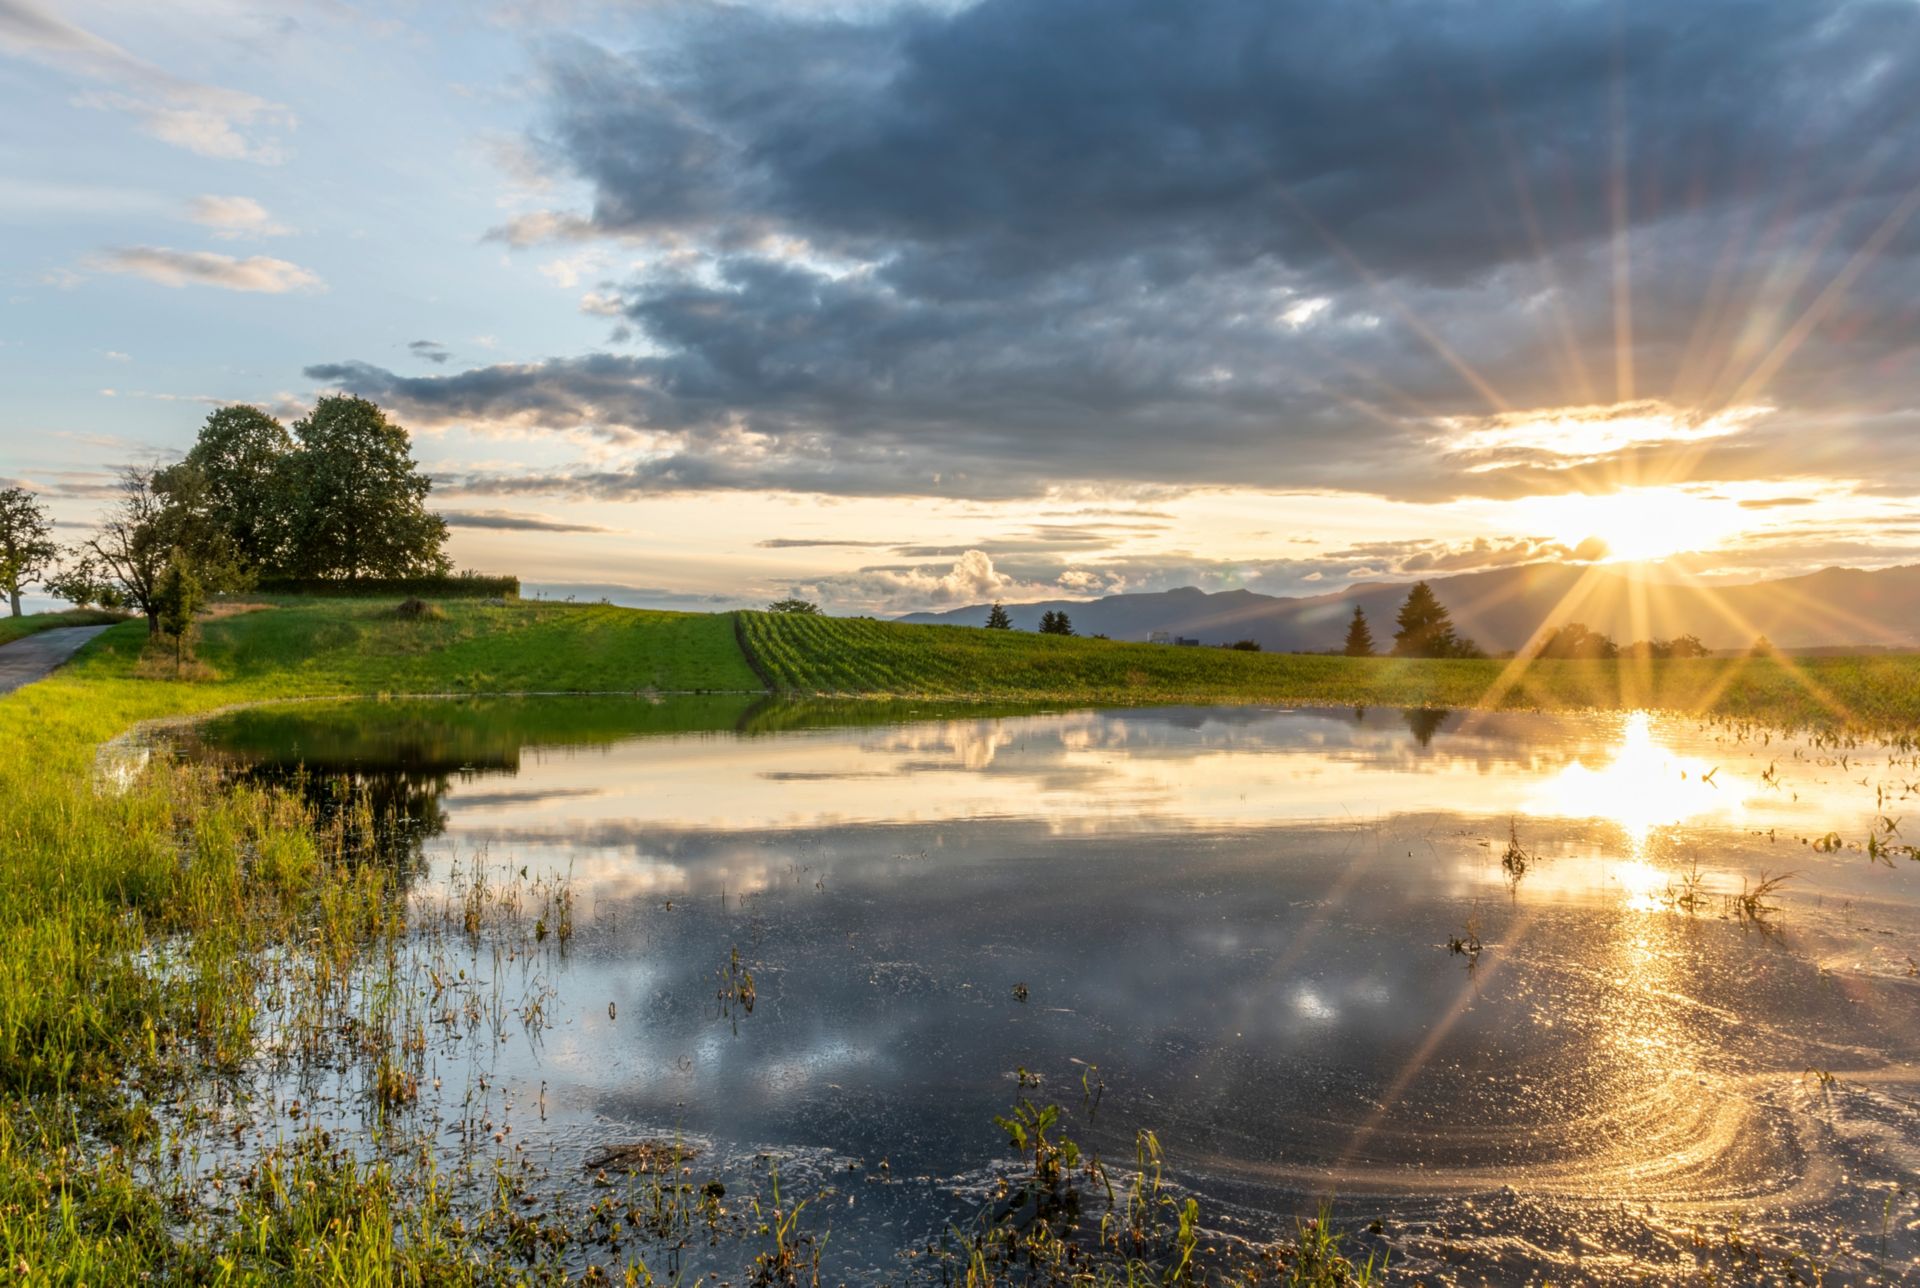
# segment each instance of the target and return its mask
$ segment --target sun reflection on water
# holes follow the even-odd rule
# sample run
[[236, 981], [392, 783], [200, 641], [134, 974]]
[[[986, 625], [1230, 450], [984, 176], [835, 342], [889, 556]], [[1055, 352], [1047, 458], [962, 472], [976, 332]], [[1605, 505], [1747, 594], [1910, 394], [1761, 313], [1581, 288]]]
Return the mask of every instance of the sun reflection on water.
[[[1644, 863], [1648, 838], [1655, 829], [1710, 816], [1734, 823], [1742, 817], [1748, 793], [1739, 778], [1706, 761], [1677, 753], [1656, 738], [1646, 712], [1633, 712], [1624, 722], [1620, 740], [1607, 763], [1595, 769], [1576, 760], [1545, 782], [1525, 802], [1524, 811], [1533, 816], [1604, 818], [1618, 826], [1627, 838], [1633, 859], [1663, 886], [1666, 879]], [[1625, 864], [1615, 873], [1623, 883], [1630, 883], [1635, 874]]]

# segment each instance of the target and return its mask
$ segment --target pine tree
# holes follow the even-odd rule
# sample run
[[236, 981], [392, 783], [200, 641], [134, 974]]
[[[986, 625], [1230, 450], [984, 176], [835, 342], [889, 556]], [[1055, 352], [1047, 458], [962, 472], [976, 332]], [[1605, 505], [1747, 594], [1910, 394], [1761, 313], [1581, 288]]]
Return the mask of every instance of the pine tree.
[[1012, 624], [1010, 616], [1002, 603], [996, 601], [991, 608], [985, 625], [987, 629], [1008, 630], [1012, 629]]
[[1454, 656], [1461, 650], [1448, 611], [1438, 600], [1426, 582], [1420, 581], [1412, 587], [1398, 614], [1393, 652], [1395, 656], [1433, 658]]
[[1064, 611], [1050, 610], [1042, 615], [1039, 627], [1040, 633], [1053, 635], [1070, 636], [1074, 634], [1068, 614]]
[[1363, 610], [1357, 603], [1347, 631], [1343, 652], [1345, 656], [1354, 657], [1374, 656], [1376, 652], [1376, 645]]

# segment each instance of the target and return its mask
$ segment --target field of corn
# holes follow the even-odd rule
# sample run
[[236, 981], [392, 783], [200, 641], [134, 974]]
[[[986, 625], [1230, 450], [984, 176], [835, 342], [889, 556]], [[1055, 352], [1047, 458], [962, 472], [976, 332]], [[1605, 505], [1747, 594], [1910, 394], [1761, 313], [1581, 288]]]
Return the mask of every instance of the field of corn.
[[1271, 703], [1300, 705], [1571, 710], [1643, 707], [1783, 727], [1818, 727], [1902, 737], [1920, 728], [1920, 656], [1794, 659], [1781, 657], [1595, 661], [1432, 660], [1251, 653], [1212, 647], [1178, 647], [961, 627], [910, 625], [865, 619], [744, 612], [739, 634], [761, 674], [777, 689], [793, 693], [1075, 703]]

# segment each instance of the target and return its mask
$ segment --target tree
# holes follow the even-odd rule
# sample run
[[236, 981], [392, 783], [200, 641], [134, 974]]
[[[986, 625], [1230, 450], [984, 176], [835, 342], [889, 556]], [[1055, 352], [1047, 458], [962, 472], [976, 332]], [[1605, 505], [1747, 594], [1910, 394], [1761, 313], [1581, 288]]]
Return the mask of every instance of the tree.
[[287, 500], [295, 512], [284, 567], [297, 576], [348, 579], [445, 575], [452, 567], [444, 552], [448, 529], [444, 520], [424, 508], [432, 484], [412, 460], [408, 435], [373, 403], [356, 397], [338, 395], [321, 398], [309, 415], [291, 426], [297, 446], [287, 461]]
[[206, 514], [228, 535], [241, 562], [254, 569], [276, 568], [287, 551], [293, 439], [279, 420], [253, 406], [235, 405], [216, 409], [208, 415], [186, 460], [204, 478]]
[[1039, 626], [1039, 633], [1062, 636], [1072, 636], [1074, 632], [1068, 614], [1064, 611], [1049, 610], [1043, 614]]
[[1262, 651], [1262, 646], [1257, 640], [1250, 638], [1245, 638], [1224, 646], [1231, 650], [1257, 653]]
[[1393, 652], [1394, 656], [1435, 658], [1453, 656], [1458, 644], [1448, 610], [1441, 604], [1425, 581], [1419, 581], [1412, 587], [1398, 614]]
[[147, 618], [150, 635], [159, 632], [158, 587], [173, 551], [163, 534], [163, 501], [153, 487], [155, 469], [127, 465], [120, 470], [119, 499], [102, 524], [100, 531], [80, 547], [82, 563], [121, 598], [122, 602]]
[[772, 602], [768, 605], [767, 612], [796, 615], [820, 615], [820, 607], [815, 603], [797, 598], [788, 598]]
[[1687, 634], [1674, 637], [1668, 644], [1668, 655], [1675, 658], [1699, 658], [1708, 656], [1710, 651], [1696, 635]]
[[1375, 656], [1377, 650], [1370, 627], [1362, 607], [1356, 604], [1348, 627], [1342, 653], [1349, 657]]
[[1005, 608], [1002, 603], [996, 601], [991, 608], [985, 625], [987, 629], [1006, 630], [1012, 630], [1012, 625], [1010, 615]]
[[59, 551], [51, 536], [51, 522], [43, 505], [34, 494], [20, 487], [0, 489], [0, 588], [9, 598], [12, 617], [22, 616], [21, 589], [43, 578]]
[[1569, 622], [1550, 633], [1540, 642], [1536, 650], [1536, 657], [1551, 659], [1615, 659], [1621, 652], [1611, 637], [1592, 630], [1582, 623]]
[[186, 658], [194, 617], [204, 598], [204, 589], [192, 566], [191, 559], [183, 548], [174, 547], [155, 588], [152, 619], [157, 625], [160, 633], [173, 639], [177, 674], [181, 672]]
[[82, 546], [78, 548], [67, 561], [44, 581], [44, 588], [55, 598], [82, 608], [96, 605], [105, 609], [117, 609], [125, 602], [119, 589], [100, 573], [97, 562]]

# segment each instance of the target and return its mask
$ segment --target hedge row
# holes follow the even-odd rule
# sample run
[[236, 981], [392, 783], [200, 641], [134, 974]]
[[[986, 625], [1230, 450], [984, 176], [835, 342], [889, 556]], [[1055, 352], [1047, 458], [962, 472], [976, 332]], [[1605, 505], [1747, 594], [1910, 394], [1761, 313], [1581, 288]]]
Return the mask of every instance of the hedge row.
[[492, 576], [475, 573], [408, 578], [336, 579], [310, 578], [261, 578], [254, 589], [263, 594], [366, 597], [410, 596], [429, 598], [519, 598], [520, 579], [512, 575]]

